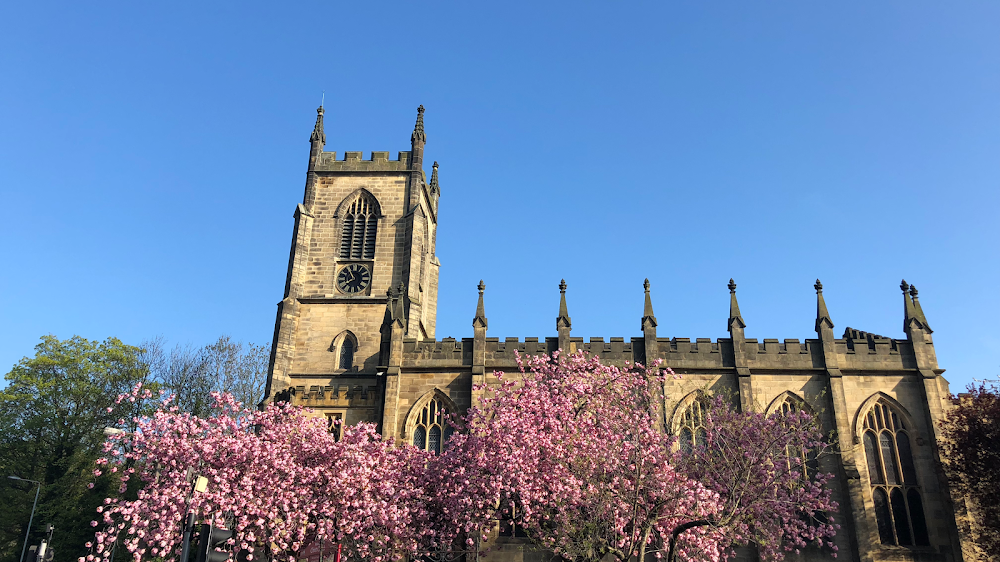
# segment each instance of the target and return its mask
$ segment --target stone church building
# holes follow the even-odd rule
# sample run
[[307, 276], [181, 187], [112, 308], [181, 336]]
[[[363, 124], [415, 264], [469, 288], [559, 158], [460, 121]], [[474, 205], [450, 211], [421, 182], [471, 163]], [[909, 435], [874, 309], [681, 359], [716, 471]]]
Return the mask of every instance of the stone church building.
[[[303, 202], [296, 207], [284, 296], [278, 306], [267, 392], [268, 398], [290, 400], [347, 425], [367, 420], [378, 424], [383, 435], [439, 451], [448, 432], [441, 414], [463, 411], [476, 401], [473, 384], [496, 381], [493, 371], [516, 372], [515, 354], [547, 354], [556, 350], [587, 351], [611, 363], [661, 361], [683, 377], [672, 384], [672, 431], [685, 439], [697, 439], [701, 408], [707, 394], [722, 390], [738, 396], [742, 408], [803, 408], [819, 415], [826, 431], [835, 433], [842, 456], [825, 458], [824, 470], [835, 474], [835, 497], [840, 504], [839, 561], [963, 561], [964, 519], [954, 516], [961, 499], [952, 497], [938, 464], [939, 423], [950, 404], [948, 384], [937, 364], [931, 329], [923, 313], [915, 287], [902, 284], [904, 338], [885, 337], [849, 327], [838, 336], [817, 279], [815, 339], [746, 339], [734, 282], [729, 282], [728, 338], [694, 340], [658, 334], [650, 285], [646, 281], [643, 302], [636, 301], [637, 336], [585, 339], [573, 335], [564, 282], [560, 286], [554, 337], [541, 338], [489, 337], [483, 284], [478, 285], [478, 306], [471, 312], [472, 336], [459, 339], [434, 337], [440, 264], [435, 251], [441, 190], [436, 161], [428, 181], [424, 171], [424, 108], [420, 106], [409, 149], [390, 159], [388, 152], [345, 152], [342, 158], [324, 150], [323, 108], [319, 109], [311, 139]], [[541, 559], [522, 545], [515, 529], [501, 529], [497, 561]], [[802, 560], [832, 559], [830, 551], [804, 552]]]

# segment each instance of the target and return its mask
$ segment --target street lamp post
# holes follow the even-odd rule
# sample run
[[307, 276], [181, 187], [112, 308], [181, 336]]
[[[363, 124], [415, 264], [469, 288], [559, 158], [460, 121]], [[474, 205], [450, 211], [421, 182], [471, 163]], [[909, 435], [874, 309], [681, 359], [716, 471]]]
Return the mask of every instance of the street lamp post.
[[37, 485], [37, 487], [33, 505], [28, 525], [26, 531], [24, 544], [19, 562], [23, 562], [28, 541], [34, 513], [36, 507], [41, 485], [41, 482], [22, 478], [11, 474], [8, 478], [14, 480], [31, 482]]

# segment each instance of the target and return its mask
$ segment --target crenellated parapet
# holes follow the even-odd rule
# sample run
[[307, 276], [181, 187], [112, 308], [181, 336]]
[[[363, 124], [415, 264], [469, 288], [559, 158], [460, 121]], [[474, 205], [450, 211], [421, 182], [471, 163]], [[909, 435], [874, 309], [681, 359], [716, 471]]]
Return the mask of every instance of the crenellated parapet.
[[678, 372], [712, 372], [735, 371], [739, 376], [788, 374], [823, 373], [835, 365], [835, 374], [858, 374], [886, 372], [917, 371], [918, 365], [912, 340], [896, 339], [848, 327], [840, 339], [831, 334], [832, 322], [823, 300], [821, 284], [817, 283], [819, 301], [816, 324], [823, 337], [801, 340], [796, 338], [776, 339], [744, 338], [743, 331], [745, 324], [735, 297], [735, 284], [731, 279], [729, 285], [731, 295], [729, 325], [732, 338], [717, 338], [656, 337], [648, 281], [644, 282], [645, 298], [642, 324], [654, 339], [644, 337], [592, 337], [588, 340], [572, 335], [566, 303], [566, 283], [560, 282], [560, 301], [556, 327], [560, 335], [546, 338], [486, 337], [487, 323], [483, 297], [484, 285], [480, 281], [478, 302], [473, 322], [475, 337], [459, 339], [423, 340], [408, 338], [403, 339], [401, 364], [412, 368], [460, 371], [469, 370], [479, 374], [496, 370], [509, 371], [516, 368], [517, 356], [550, 355], [560, 349], [564, 352], [584, 351], [598, 356], [606, 363], [621, 364], [628, 362], [650, 363], [656, 360]]
[[298, 385], [289, 387], [289, 397], [294, 404], [309, 407], [354, 407], [361, 406], [374, 407], [379, 397], [378, 387], [370, 381], [335, 381], [328, 384]]
[[419, 340], [412, 338], [403, 338], [403, 364], [410, 366], [454, 366], [471, 365], [472, 355], [472, 338], [464, 338], [460, 340], [448, 337], [440, 340]]
[[314, 165], [314, 171], [321, 172], [406, 172], [410, 171], [411, 151], [398, 151], [396, 159], [389, 159], [389, 151], [372, 151], [368, 159], [363, 159], [363, 152], [357, 151], [348, 151], [344, 153], [343, 159], [337, 160], [337, 152], [328, 152], [324, 151], [319, 154]]
[[[747, 338], [740, 345], [746, 367], [752, 372], [772, 371], [803, 372], [824, 370], [823, 344], [817, 339], [766, 339]], [[832, 340], [832, 349], [843, 372], [916, 370], [916, 365], [910, 341], [890, 338], [848, 338]], [[673, 338], [656, 338], [656, 355], [652, 358], [661, 360], [663, 365], [679, 371], [698, 370], [730, 370], [736, 368], [734, 340], [730, 338]], [[412, 368], [467, 369], [472, 367], [475, 344], [474, 338], [427, 340], [404, 338], [401, 364]], [[484, 371], [501, 370], [508, 371], [516, 366], [517, 356], [550, 355], [559, 349], [559, 337], [537, 338], [487, 337], [484, 343]], [[644, 337], [592, 337], [587, 341], [581, 337], [569, 337], [569, 352], [583, 351], [598, 356], [604, 363], [617, 364], [639, 361], [646, 343]]]

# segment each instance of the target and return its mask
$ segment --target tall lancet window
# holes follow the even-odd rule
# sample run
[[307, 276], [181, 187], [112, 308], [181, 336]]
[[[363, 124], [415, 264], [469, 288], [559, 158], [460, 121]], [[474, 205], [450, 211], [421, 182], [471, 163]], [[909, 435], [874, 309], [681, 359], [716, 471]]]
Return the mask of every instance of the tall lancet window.
[[339, 364], [339, 368], [344, 369], [349, 369], [353, 368], [353, 364], [355, 348], [354, 342], [349, 338], [345, 338], [341, 346]]
[[680, 446], [682, 451], [687, 452], [691, 451], [693, 447], [703, 445], [706, 441], [707, 437], [706, 424], [707, 402], [703, 397], [699, 396], [684, 409], [679, 422], [678, 434]]
[[436, 453], [440, 453], [445, 447], [446, 442], [453, 432], [453, 428], [448, 422], [449, 410], [440, 399], [434, 398], [425, 405], [417, 417], [413, 432], [413, 445], [418, 448]]
[[920, 490], [918, 486], [911, 450], [909, 431], [899, 413], [885, 399], [881, 399], [865, 414], [863, 440], [878, 530], [882, 544], [909, 546], [914, 545], [925, 546], [929, 543]]
[[[794, 463], [796, 468], [801, 468], [803, 474], [806, 478], [810, 478], [818, 472], [818, 459], [814, 450], [808, 450], [804, 448], [797, 448], [790, 445], [786, 448], [787, 460], [789, 469], [793, 468], [792, 464]], [[814, 414], [805, 402], [797, 399], [791, 395], [787, 394], [776, 408], [775, 413], [779, 412], [783, 415], [795, 412], [805, 412], [810, 415]], [[800, 461], [794, 461], [797, 457]]]
[[340, 259], [373, 259], [375, 251], [377, 228], [380, 211], [378, 203], [372, 195], [362, 189], [355, 197], [346, 208], [344, 213], [340, 255]]

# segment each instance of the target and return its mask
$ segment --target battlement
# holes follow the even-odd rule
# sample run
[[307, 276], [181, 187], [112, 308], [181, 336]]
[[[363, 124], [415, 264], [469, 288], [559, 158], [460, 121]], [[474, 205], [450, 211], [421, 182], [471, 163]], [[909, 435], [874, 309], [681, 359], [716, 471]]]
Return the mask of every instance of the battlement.
[[546, 338], [540, 339], [536, 337], [525, 337], [522, 342], [516, 337], [506, 337], [501, 343], [500, 338], [486, 338], [486, 354], [495, 358], [507, 356], [513, 362], [515, 351], [522, 355], [534, 355], [550, 353], [558, 348], [558, 338]]
[[389, 151], [371, 151], [369, 159], [365, 160], [361, 151], [345, 151], [343, 160], [338, 160], [336, 151], [328, 152], [324, 151], [319, 154], [314, 165], [314, 170], [320, 172], [401, 172], [410, 170], [411, 159], [412, 155], [410, 151], [399, 151], [395, 160], [389, 160]]
[[296, 403], [305, 406], [341, 406], [374, 405], [378, 396], [377, 387], [365, 381], [348, 382], [317, 385], [300, 385], [288, 387], [289, 393], [291, 398], [295, 399]]
[[[734, 341], [729, 338], [657, 338], [656, 356], [647, 359], [643, 336], [629, 338], [613, 337], [569, 338], [569, 352], [583, 351], [598, 356], [604, 362], [618, 364], [628, 361], [645, 361], [662, 360], [664, 365], [679, 371], [705, 369], [729, 369], [735, 366]], [[748, 338], [743, 341], [742, 355], [751, 370], [782, 370], [811, 371], [824, 369], [823, 347], [819, 339], [764, 339]], [[913, 368], [912, 348], [908, 341], [876, 337], [866, 333], [854, 331], [853, 337], [833, 341], [834, 352], [839, 356], [842, 368], [869, 371], [907, 369]], [[403, 339], [404, 364], [427, 368], [467, 369], [471, 367], [475, 343], [474, 338], [430, 340]], [[555, 337], [540, 338], [486, 337], [485, 342], [485, 368], [510, 371], [516, 364], [517, 356], [548, 355], [559, 349], [559, 339]]]

